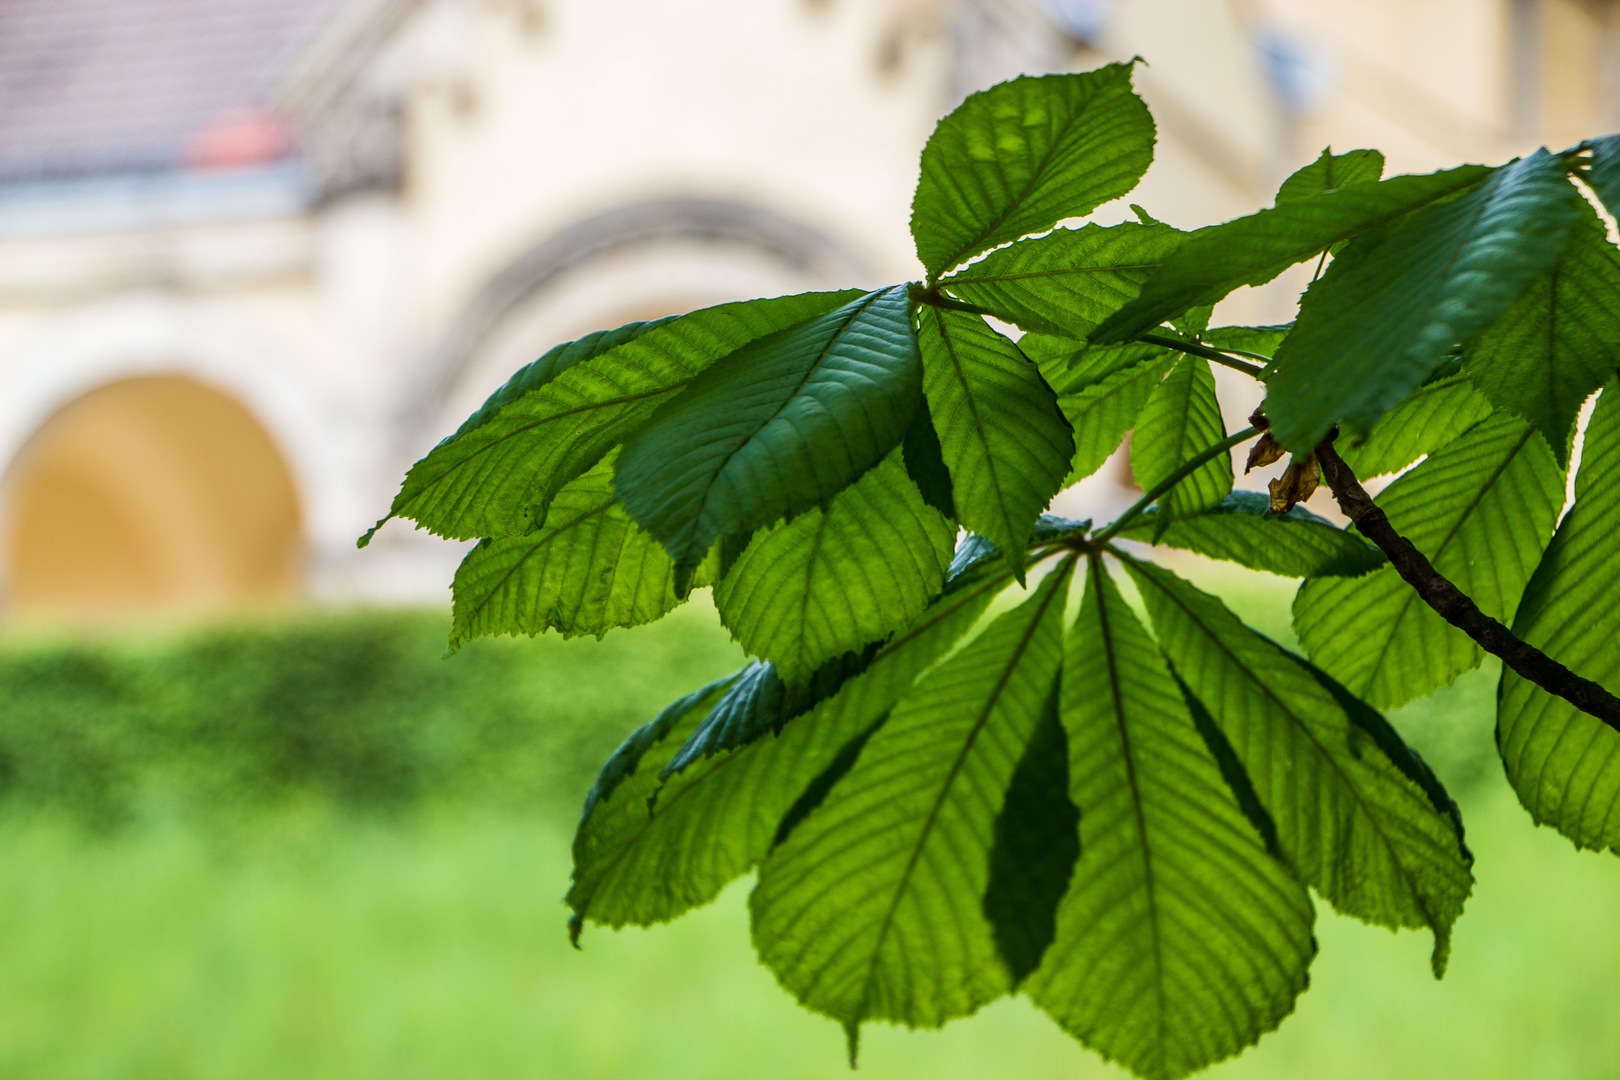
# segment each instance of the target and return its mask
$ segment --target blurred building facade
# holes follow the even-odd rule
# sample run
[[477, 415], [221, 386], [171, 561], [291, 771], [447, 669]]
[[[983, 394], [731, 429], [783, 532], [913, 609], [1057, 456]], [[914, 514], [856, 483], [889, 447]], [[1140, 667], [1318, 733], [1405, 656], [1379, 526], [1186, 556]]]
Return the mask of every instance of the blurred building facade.
[[[969, 92], [1021, 72], [1076, 70], [1140, 54], [1137, 83], [1160, 123], [1157, 162], [1131, 200], [1183, 228], [1226, 219], [1265, 206], [1281, 177], [1328, 146], [1382, 148], [1394, 173], [1505, 159], [1543, 142], [1557, 148], [1620, 126], [1620, 5], [1590, 0], [616, 0], [0, 0], [0, 611], [195, 606], [291, 595], [378, 599], [441, 597], [460, 549], [394, 522], [362, 553], [353, 539], [383, 513], [404, 469], [522, 364], [554, 343], [625, 321], [745, 297], [918, 277], [906, 225], [918, 154], [935, 120]], [[1286, 320], [1302, 281], [1292, 278], [1227, 302], [1229, 321]]]

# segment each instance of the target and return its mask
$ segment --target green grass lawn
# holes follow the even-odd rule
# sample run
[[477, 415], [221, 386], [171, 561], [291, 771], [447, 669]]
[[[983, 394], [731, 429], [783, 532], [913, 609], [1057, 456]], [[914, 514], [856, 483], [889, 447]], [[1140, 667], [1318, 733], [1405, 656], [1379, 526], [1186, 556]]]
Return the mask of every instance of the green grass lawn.
[[[588, 927], [579, 952], [569, 948], [564, 927], [570, 819], [542, 803], [484, 802], [457, 793], [399, 809], [357, 809], [316, 791], [248, 812], [204, 814], [193, 801], [150, 799], [134, 819], [108, 829], [52, 809], [13, 806], [0, 815], [0, 1076], [6, 1080], [534, 1078], [640, 1080], [849, 1076], [838, 1027], [798, 1008], [751, 955], [745, 909], [746, 881], [672, 926], [616, 933]], [[1576, 852], [1556, 834], [1531, 826], [1489, 760], [1491, 672], [1482, 672], [1394, 717], [1462, 796], [1479, 885], [1456, 931], [1451, 973], [1439, 984], [1428, 975], [1428, 935], [1386, 932], [1319, 912], [1320, 956], [1297, 1014], [1247, 1054], [1207, 1074], [1219, 1077], [1620, 1077], [1620, 859]], [[873, 1078], [1120, 1077], [1017, 998], [933, 1033], [868, 1026], [858, 1075]], [[650, 629], [597, 642], [535, 643], [539, 682], [565, 686], [567, 702], [612, 694], [646, 712], [731, 658], [711, 614], [698, 610]], [[1286, 637], [1286, 589], [1223, 577], [1215, 583], [1264, 628]], [[635, 676], [639, 657], [657, 677]]]

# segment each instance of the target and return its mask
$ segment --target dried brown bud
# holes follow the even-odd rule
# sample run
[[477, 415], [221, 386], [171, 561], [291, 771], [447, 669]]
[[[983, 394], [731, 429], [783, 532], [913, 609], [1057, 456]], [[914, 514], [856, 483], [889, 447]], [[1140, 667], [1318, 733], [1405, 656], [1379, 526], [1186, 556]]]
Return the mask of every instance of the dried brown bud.
[[1319, 486], [1321, 473], [1314, 452], [1304, 457], [1294, 456], [1283, 475], [1269, 482], [1270, 497], [1270, 509], [1273, 514], [1283, 514], [1310, 497]]
[[1258, 431], [1263, 432], [1268, 432], [1270, 427], [1269, 418], [1264, 414], [1263, 405], [1257, 407], [1249, 417], [1250, 425]]

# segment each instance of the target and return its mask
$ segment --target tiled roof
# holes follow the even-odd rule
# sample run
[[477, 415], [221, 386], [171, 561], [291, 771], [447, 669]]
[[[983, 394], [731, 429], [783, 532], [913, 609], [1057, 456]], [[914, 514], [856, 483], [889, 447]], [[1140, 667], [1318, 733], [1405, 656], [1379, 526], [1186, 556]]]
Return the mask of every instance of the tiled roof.
[[266, 106], [297, 52], [342, 0], [0, 0], [0, 183], [172, 169], [188, 164], [224, 164], [271, 161], [287, 152], [289, 144]]

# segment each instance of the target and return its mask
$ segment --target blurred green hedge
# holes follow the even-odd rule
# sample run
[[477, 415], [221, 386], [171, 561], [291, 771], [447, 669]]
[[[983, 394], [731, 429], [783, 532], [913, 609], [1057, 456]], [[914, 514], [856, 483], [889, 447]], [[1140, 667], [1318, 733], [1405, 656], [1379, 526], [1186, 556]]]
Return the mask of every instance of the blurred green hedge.
[[13, 642], [0, 647], [0, 805], [51, 807], [102, 825], [128, 818], [148, 799], [178, 799], [205, 807], [238, 808], [314, 796], [352, 807], [392, 809], [436, 798], [556, 808], [577, 807], [596, 768], [622, 737], [676, 694], [735, 667], [740, 656], [708, 611], [684, 609], [658, 625], [594, 640], [478, 641], [445, 659], [448, 613], [416, 610], [370, 611], [211, 627], [142, 638]]

